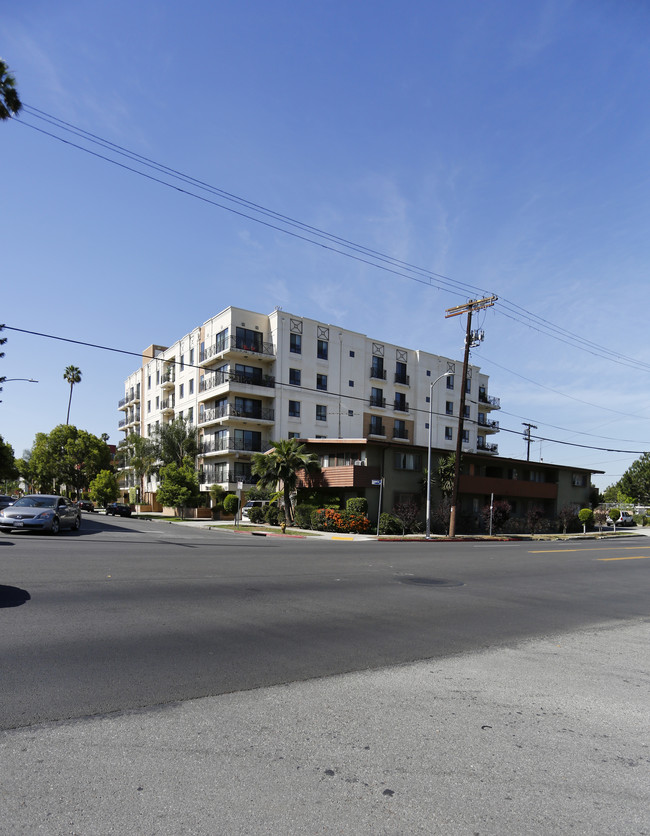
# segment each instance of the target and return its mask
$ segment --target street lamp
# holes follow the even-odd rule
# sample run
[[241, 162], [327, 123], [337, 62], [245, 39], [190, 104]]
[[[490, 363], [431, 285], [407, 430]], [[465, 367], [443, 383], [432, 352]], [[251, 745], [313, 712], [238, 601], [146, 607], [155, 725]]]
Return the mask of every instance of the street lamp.
[[38, 383], [39, 381], [34, 379], [20, 378], [3, 378], [5, 379], [0, 379], [0, 382], [5, 383], [5, 382], [18, 381], [24, 381], [32, 383]]
[[453, 372], [447, 371], [430, 383], [429, 410], [428, 444], [427, 457], [427, 475], [426, 498], [426, 539], [430, 540], [431, 520], [431, 459], [432, 437], [433, 401], [433, 388], [435, 384], [443, 378], [451, 376]]

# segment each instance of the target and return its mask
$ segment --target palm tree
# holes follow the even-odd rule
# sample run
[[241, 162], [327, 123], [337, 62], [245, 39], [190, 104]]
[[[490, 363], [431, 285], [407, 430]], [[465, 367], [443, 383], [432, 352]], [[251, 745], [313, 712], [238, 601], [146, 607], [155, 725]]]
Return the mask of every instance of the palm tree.
[[82, 372], [78, 367], [71, 365], [64, 370], [63, 378], [70, 384], [70, 393], [66, 421], [66, 427], [69, 423], [69, 418], [73, 387], [77, 383], [81, 382]]
[[0, 58], [0, 120], [6, 120], [17, 114], [22, 109], [22, 104], [15, 88], [15, 78], [9, 71], [8, 65]]
[[292, 517], [292, 509], [290, 495], [296, 488], [298, 477], [298, 471], [303, 470], [309, 473], [315, 473], [321, 470], [317, 456], [313, 453], [307, 453], [305, 444], [301, 444], [295, 439], [270, 442], [273, 449], [267, 453], [255, 453], [252, 459], [252, 473], [259, 477], [257, 485], [260, 488], [270, 488], [278, 490], [282, 487], [284, 499], [285, 523], [290, 524]]

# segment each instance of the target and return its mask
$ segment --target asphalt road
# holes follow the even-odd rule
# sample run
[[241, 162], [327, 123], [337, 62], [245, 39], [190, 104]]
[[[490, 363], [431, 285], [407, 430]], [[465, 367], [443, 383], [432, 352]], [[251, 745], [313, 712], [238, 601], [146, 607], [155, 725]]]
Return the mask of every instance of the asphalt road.
[[386, 543], [258, 538], [147, 521], [112, 519], [84, 514], [82, 532], [51, 537], [22, 534], [0, 536], [0, 669], [2, 678], [1, 729], [17, 728], [37, 723], [160, 705], [352, 671], [376, 669], [422, 659], [441, 659], [461, 652], [503, 647], [520, 640], [612, 622], [647, 618], [649, 612], [650, 540], [551, 543]]

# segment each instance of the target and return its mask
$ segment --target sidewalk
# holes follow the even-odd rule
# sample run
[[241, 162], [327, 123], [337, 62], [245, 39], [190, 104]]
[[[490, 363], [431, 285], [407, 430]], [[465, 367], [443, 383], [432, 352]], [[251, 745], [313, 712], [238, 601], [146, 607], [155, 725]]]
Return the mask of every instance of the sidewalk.
[[9, 836], [254, 836], [306, 834], [484, 836], [596, 836], [650, 833], [648, 719], [650, 652], [648, 620], [618, 623], [454, 657], [208, 698], [144, 710], [19, 729], [0, 734], [3, 813], [0, 832]]

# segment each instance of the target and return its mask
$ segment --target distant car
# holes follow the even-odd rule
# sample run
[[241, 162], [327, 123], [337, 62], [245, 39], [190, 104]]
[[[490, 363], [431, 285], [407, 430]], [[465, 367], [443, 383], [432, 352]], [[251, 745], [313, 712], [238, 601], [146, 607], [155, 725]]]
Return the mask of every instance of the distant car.
[[56, 535], [63, 528], [78, 530], [81, 525], [81, 510], [67, 498], [55, 495], [46, 495], [36, 494], [22, 497], [9, 506], [0, 511], [0, 530], [6, 533], [19, 529], [47, 531]]
[[77, 506], [80, 510], [85, 511], [94, 512], [94, 505], [91, 501], [82, 499], [77, 501]]
[[607, 517], [607, 525], [626, 526], [635, 526], [636, 524], [632, 514], [626, 511], [622, 511], [619, 519], [614, 522], [611, 518]]
[[131, 516], [132, 511], [130, 506], [123, 503], [115, 502], [109, 503], [106, 507], [106, 514], [108, 515]]
[[0, 510], [13, 504], [16, 500], [12, 497], [7, 495], [0, 495]]
[[243, 507], [241, 513], [242, 519], [249, 519], [249, 513], [252, 508], [258, 508], [262, 509], [266, 506], [269, 505], [269, 501], [265, 500], [249, 500]]

